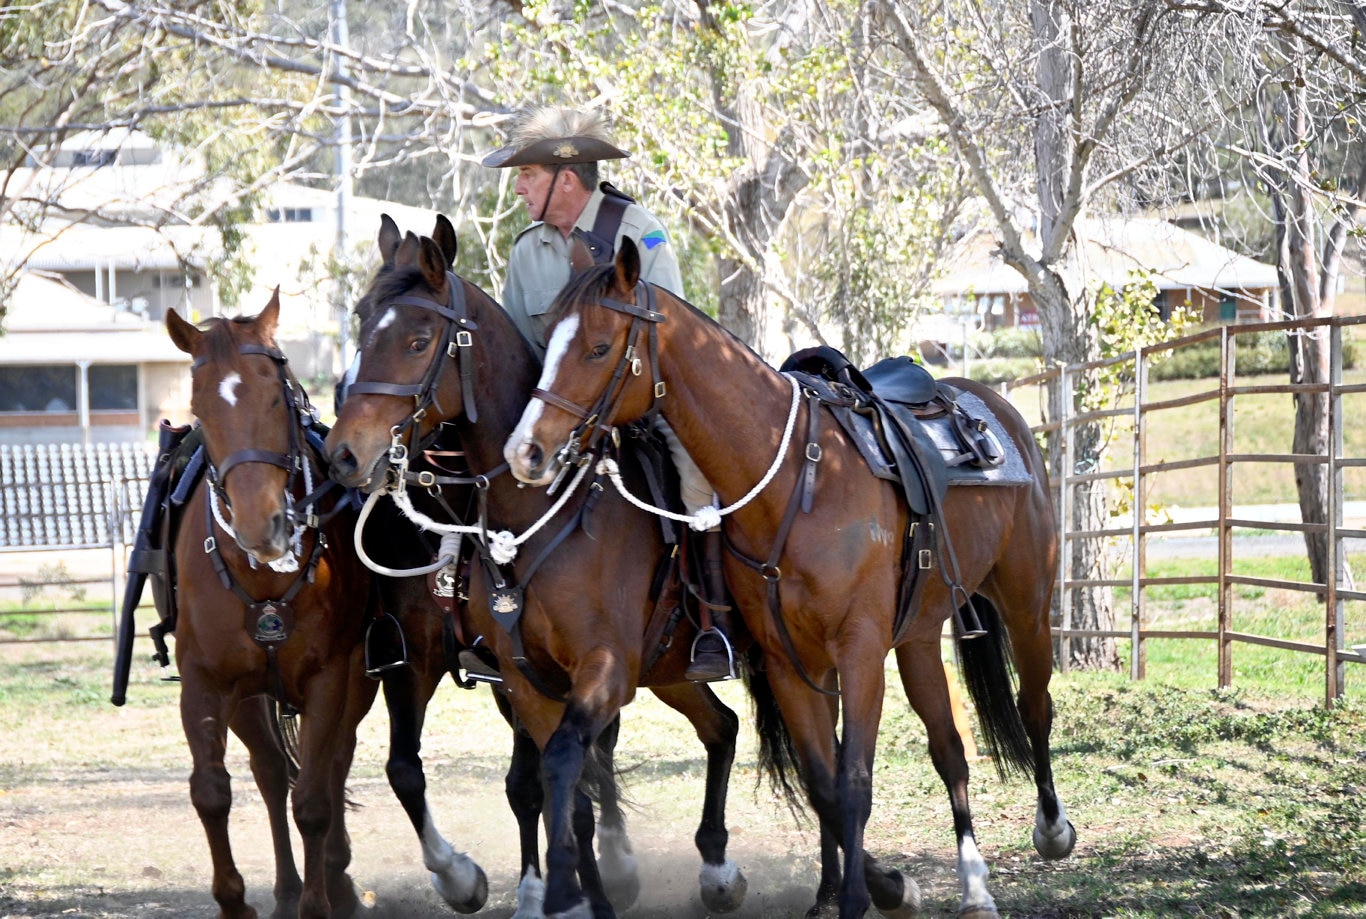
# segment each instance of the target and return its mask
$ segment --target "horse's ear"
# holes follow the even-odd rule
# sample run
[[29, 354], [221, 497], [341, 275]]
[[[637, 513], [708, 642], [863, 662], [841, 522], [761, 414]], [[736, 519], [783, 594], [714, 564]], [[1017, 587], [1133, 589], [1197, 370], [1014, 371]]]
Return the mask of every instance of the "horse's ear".
[[626, 293], [633, 291], [640, 277], [641, 269], [641, 262], [637, 246], [629, 236], [622, 236], [621, 245], [615, 260], [615, 283], [621, 292]]
[[413, 232], [409, 231], [404, 236], [395, 254], [394, 264], [405, 266], [416, 264], [420, 246], [419, 238]]
[[263, 339], [267, 341], [273, 341], [278, 324], [280, 304], [279, 295], [280, 289], [278, 285], [274, 288], [270, 301], [258, 316], [256, 322]]
[[450, 221], [443, 214], [438, 214], [432, 236], [433, 241], [437, 244], [444, 257], [446, 269], [453, 269], [458, 251], [458, 242], [454, 228]]
[[384, 266], [392, 266], [395, 254], [402, 240], [402, 235], [395, 221], [388, 214], [381, 214], [381, 225], [378, 236], [378, 245]]
[[588, 247], [578, 235], [574, 235], [571, 247], [571, 268], [573, 272], [578, 272], [593, 266], [594, 262], [591, 252]]
[[444, 254], [440, 246], [430, 238], [422, 238], [420, 242], [420, 251], [418, 257], [418, 264], [427, 285], [433, 292], [440, 294], [445, 291], [447, 279], [447, 267]]
[[193, 354], [196, 345], [203, 336], [203, 332], [181, 317], [174, 308], [168, 308], [166, 315], [166, 323], [169, 335], [175, 345], [182, 351], [188, 354]]

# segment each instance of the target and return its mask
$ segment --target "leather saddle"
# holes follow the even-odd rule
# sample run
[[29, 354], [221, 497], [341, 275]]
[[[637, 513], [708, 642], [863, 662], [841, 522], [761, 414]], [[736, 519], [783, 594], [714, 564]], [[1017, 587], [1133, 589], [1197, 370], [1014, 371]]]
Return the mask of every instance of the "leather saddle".
[[[925, 368], [905, 356], [886, 359], [861, 372], [838, 349], [822, 346], [794, 352], [779, 369], [798, 377], [808, 389], [816, 393], [845, 430], [876, 477], [899, 483], [912, 512], [923, 516], [939, 505], [949, 485], [949, 468], [961, 466], [988, 468], [1002, 464], [1006, 454], [985, 420], [969, 416], [957, 403], [958, 389], [936, 381]], [[933, 424], [948, 424], [958, 450], [945, 456], [926, 428]]]

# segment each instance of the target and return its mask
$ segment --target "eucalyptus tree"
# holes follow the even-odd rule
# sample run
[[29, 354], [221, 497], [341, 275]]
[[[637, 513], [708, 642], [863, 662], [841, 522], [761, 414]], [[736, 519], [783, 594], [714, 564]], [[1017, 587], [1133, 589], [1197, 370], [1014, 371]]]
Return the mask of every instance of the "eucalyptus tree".
[[[1348, 246], [1356, 248], [1359, 264], [1366, 264], [1366, 121], [1366, 4], [1356, 0], [1327, 0], [1318, 4], [1167, 0], [1172, 9], [1202, 17], [1212, 60], [1220, 65], [1204, 74], [1203, 91], [1220, 100], [1228, 114], [1221, 122], [1217, 150], [1228, 174], [1246, 177], [1266, 206], [1264, 218], [1272, 230], [1271, 256], [1279, 268], [1281, 310], [1288, 319], [1332, 316]], [[1330, 435], [1326, 392], [1309, 390], [1297, 393], [1292, 453], [1310, 456], [1328, 456]], [[1291, 382], [1320, 386], [1330, 381], [1330, 350], [1327, 335], [1291, 335]], [[1333, 471], [1319, 463], [1298, 463], [1295, 476], [1302, 518], [1305, 523], [1324, 523], [1328, 520], [1327, 478]], [[1326, 533], [1305, 533], [1313, 580], [1322, 584], [1328, 576], [1329, 546]]]
[[[1022, 275], [1039, 314], [1044, 359], [1050, 365], [1089, 362], [1101, 356], [1096, 290], [1088, 281], [1084, 259], [1087, 225], [1083, 214], [1131, 205], [1151, 174], [1160, 173], [1169, 156], [1209, 129], [1198, 98], [1181, 94], [1182, 76], [1201, 53], [1188, 28], [1197, 15], [1168, 9], [1161, 0], [1033, 0], [1019, 4], [974, 0], [949, 0], [921, 6], [884, 1], [873, 6], [880, 35], [901, 53], [899, 65], [909, 88], [907, 107], [930, 106], [989, 211], [1003, 260]], [[1103, 430], [1097, 423], [1077, 428], [1065, 467], [1057, 438], [1049, 444], [1054, 477], [1093, 472], [1104, 450]], [[1094, 532], [1103, 528], [1107, 517], [1104, 487], [1084, 480], [1070, 490], [1069, 529]], [[1072, 392], [1049, 391], [1048, 416], [1058, 418], [1093, 408], [1101, 391], [1095, 372], [1074, 375]], [[1085, 629], [1112, 630], [1113, 618], [1107, 591], [1092, 589], [1073, 593], [1074, 624]], [[1066, 568], [1070, 580], [1103, 578], [1105, 558], [1101, 539], [1074, 539]], [[1112, 638], [1071, 642], [1073, 662], [1086, 666], [1112, 666], [1118, 663]]]
[[[927, 257], [953, 209], [952, 168], [930, 139], [906, 129], [893, 158], [882, 141], [900, 128], [888, 118], [886, 101], [896, 92], [881, 69], [868, 67], [871, 55], [857, 4], [849, 0], [756, 3], [652, 0], [614, 4], [517, 3], [485, 44], [493, 90], [502, 102], [518, 107], [549, 102], [609, 107], [620, 140], [637, 154], [623, 165], [630, 189], [644, 191], [698, 242], [695, 254], [711, 253], [717, 318], [744, 341], [773, 351], [780, 336], [764, 326], [776, 302], [796, 328], [789, 340], [823, 340], [829, 330], [858, 357], [890, 349], [928, 275]], [[692, 285], [690, 295], [710, 301], [708, 292]]]

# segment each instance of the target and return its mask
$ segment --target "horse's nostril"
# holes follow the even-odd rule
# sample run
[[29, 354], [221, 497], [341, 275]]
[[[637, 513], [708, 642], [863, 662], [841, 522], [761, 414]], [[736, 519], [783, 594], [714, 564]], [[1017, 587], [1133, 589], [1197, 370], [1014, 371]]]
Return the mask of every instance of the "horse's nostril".
[[537, 445], [533, 443], [529, 443], [525, 445], [525, 454], [528, 465], [533, 469], [539, 469], [542, 465], [544, 457], [542, 449]]

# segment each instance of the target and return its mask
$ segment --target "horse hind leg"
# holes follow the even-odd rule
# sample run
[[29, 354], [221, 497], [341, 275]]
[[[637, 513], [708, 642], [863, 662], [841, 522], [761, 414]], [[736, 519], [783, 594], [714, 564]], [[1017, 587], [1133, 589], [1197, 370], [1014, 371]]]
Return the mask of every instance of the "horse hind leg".
[[[614, 907], [619, 910], [629, 909], [638, 899], [641, 888], [638, 865], [631, 842], [627, 834], [624, 814], [615, 780], [599, 782], [599, 819], [596, 833], [598, 850], [597, 867], [604, 891]], [[615, 750], [620, 730], [620, 714], [595, 740], [594, 751], [597, 761], [593, 768], [615, 777]]]
[[988, 919], [999, 915], [987, 887], [989, 871], [975, 840], [968, 794], [969, 772], [962, 741], [954, 725], [945, 672], [940, 658], [937, 635], [932, 642], [915, 642], [900, 646], [896, 650], [899, 673], [909, 702], [926, 728], [932, 762], [948, 790], [957, 844], [957, 870], [961, 889], [959, 919]]
[[1076, 833], [1056, 792], [1051, 762], [1050, 744], [1053, 708], [1048, 688], [1052, 672], [1052, 643], [1048, 630], [1039, 626], [1048, 619], [1049, 597], [1045, 594], [1031, 603], [1002, 604], [1008, 615], [1013, 608], [1034, 610], [1022, 623], [1007, 615], [1004, 619], [997, 611], [997, 605], [976, 596], [973, 601], [979, 617], [995, 642], [1002, 636], [1002, 623], [1009, 637], [1019, 683], [1015, 705], [1029, 742], [1030, 763], [1037, 792], [1037, 804], [1033, 843], [1040, 856], [1051, 861], [1067, 857], [1075, 847]]
[[302, 884], [293, 856], [289, 827], [288, 796], [293, 780], [293, 766], [278, 740], [268, 697], [260, 696], [246, 700], [233, 716], [229, 726], [248, 750], [251, 770], [266, 807], [272, 839], [276, 873], [274, 890], [275, 907], [272, 916], [282, 919], [296, 915]]
[[656, 688], [654, 692], [665, 703], [688, 718], [707, 752], [707, 767], [702, 816], [694, 840], [703, 861], [699, 874], [700, 897], [708, 911], [714, 913], [732, 912], [742, 905], [748, 890], [748, 881], [739, 867], [727, 857], [728, 833], [725, 816], [729, 780], [734, 760], [739, 718], [715, 694], [706, 683], [681, 683], [673, 686]]

